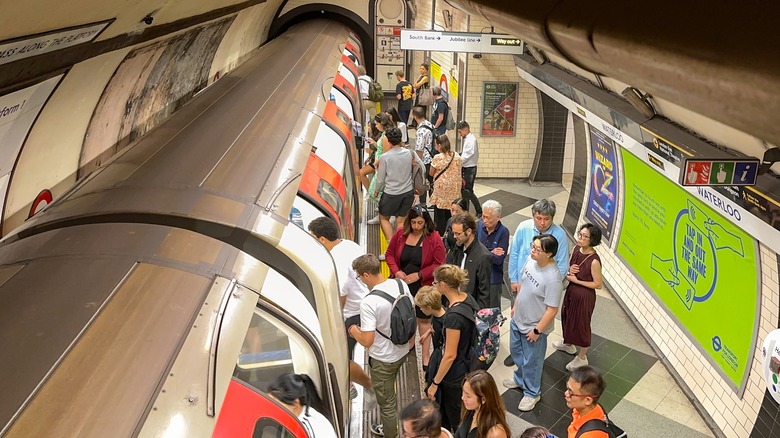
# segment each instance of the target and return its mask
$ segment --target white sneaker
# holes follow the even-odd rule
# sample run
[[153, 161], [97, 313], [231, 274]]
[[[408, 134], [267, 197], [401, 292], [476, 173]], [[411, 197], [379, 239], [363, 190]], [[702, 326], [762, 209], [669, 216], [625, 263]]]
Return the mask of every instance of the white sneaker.
[[562, 339], [553, 343], [552, 346], [558, 350], [562, 351], [569, 354], [573, 355], [577, 353], [577, 349], [576, 346], [569, 344], [564, 343]]
[[533, 410], [535, 406], [541, 398], [540, 396], [532, 397], [524, 396], [520, 402], [517, 408], [521, 411], [526, 412]]
[[509, 377], [511, 378], [507, 378], [502, 381], [504, 387], [511, 389], [521, 388], [521, 385], [517, 383], [516, 382], [513, 377]]
[[583, 358], [576, 356], [571, 362], [566, 365], [566, 369], [570, 371], [573, 371], [574, 369], [588, 365], [588, 361], [587, 357]]
[[385, 261], [386, 259], [386, 257], [384, 253], [378, 255], [378, 259], [381, 261]]
[[379, 216], [378, 215], [373, 218], [368, 220], [367, 223], [369, 225], [378, 225], [380, 222]]

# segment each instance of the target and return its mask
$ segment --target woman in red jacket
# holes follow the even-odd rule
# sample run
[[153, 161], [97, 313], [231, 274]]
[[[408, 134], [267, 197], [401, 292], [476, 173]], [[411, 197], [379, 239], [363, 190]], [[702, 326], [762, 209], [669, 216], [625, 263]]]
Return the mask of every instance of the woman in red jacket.
[[[431, 285], [433, 281], [433, 271], [445, 261], [446, 253], [443, 242], [427, 209], [422, 205], [418, 205], [411, 208], [404, 222], [403, 227], [394, 234], [389, 243], [385, 256], [385, 260], [393, 277], [400, 279], [407, 283], [412, 295], [415, 296], [420, 287]], [[417, 326], [420, 333], [425, 333], [432, 328], [430, 317], [424, 313], [416, 305]], [[425, 342], [422, 346], [423, 366], [427, 366], [430, 355], [430, 342]]]

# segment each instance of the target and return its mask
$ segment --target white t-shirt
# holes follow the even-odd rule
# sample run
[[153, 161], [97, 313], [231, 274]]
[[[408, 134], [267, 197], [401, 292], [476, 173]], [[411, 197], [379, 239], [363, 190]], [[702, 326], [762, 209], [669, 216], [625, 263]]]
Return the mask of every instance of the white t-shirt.
[[[391, 332], [391, 322], [392, 304], [387, 300], [379, 296], [368, 294], [363, 300], [360, 307], [361, 321], [361, 331], [366, 332], [378, 330], [389, 336]], [[403, 358], [409, 351], [409, 346], [405, 345], [399, 346], [377, 332], [375, 335], [373, 344], [369, 347], [369, 356], [384, 363], [393, 363]], [[399, 283], [403, 286], [403, 291], [411, 297], [408, 287], [405, 282], [398, 282], [394, 279], [389, 279], [373, 288], [385, 292], [394, 298], [399, 296]]]
[[477, 144], [477, 140], [473, 133], [470, 132], [463, 140], [463, 144], [461, 156], [462, 158], [462, 167], [466, 168], [469, 167], [476, 167], [478, 164], [479, 156], [479, 152]]
[[306, 410], [305, 406], [298, 418], [310, 438], [337, 438], [335, 430], [332, 424], [320, 413], [313, 408], [309, 407], [307, 416]]
[[361, 247], [356, 243], [350, 240], [342, 239], [330, 252], [336, 267], [340, 292], [340, 296], [346, 296], [346, 300], [343, 310], [344, 319], [360, 314], [360, 304], [368, 291], [364, 283], [356, 278], [357, 274], [352, 267], [352, 262], [358, 257], [365, 254]]
[[371, 76], [366, 75], [362, 75], [358, 77], [360, 95], [363, 100], [367, 100], [369, 95], [369, 87], [372, 80]]

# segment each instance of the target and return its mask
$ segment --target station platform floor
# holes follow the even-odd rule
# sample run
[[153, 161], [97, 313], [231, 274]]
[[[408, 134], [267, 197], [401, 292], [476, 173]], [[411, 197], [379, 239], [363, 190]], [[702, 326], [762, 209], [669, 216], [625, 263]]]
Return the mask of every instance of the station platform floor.
[[[624, 429], [630, 438], [652, 438], [664, 436], [694, 438], [714, 436], [709, 428], [629, 318], [606, 288], [597, 291], [598, 296], [592, 323], [593, 333], [593, 344], [588, 354], [589, 363], [604, 374], [607, 386], [601, 401], [611, 420]], [[562, 338], [560, 319], [558, 314], [554, 331], [549, 337], [542, 382], [542, 399], [531, 412], [520, 412], [517, 407], [522, 397], [522, 392], [516, 389], [507, 390], [500, 382], [512, 375], [513, 369], [503, 364], [509, 353], [509, 321], [502, 326], [500, 354], [489, 371], [495, 379], [506, 405], [512, 436], [518, 436], [530, 425], [546, 426], [558, 437], [567, 437], [566, 430], [571, 421], [571, 412], [567, 407], [563, 396], [567, 373], [565, 366], [574, 357], [552, 348], [552, 343]], [[531, 217], [531, 205], [538, 199], [546, 198], [555, 201], [557, 208], [555, 223], [563, 220], [568, 200], [568, 191], [561, 185], [532, 186], [524, 181], [484, 179], [478, 178], [474, 189], [481, 202], [492, 199], [502, 203], [502, 222], [513, 234], [519, 223]], [[510, 317], [510, 299], [506, 296], [501, 300], [505, 316]]]

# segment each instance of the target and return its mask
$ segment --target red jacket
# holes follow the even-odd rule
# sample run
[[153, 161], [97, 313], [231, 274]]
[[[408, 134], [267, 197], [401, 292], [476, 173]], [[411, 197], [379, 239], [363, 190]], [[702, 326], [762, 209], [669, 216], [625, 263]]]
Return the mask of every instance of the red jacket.
[[[434, 279], [433, 272], [437, 267], [445, 262], [446, 254], [443, 242], [437, 231], [424, 238], [422, 245], [422, 267], [420, 273], [423, 286], [431, 285]], [[385, 254], [386, 261], [393, 277], [400, 269], [400, 257], [405, 245], [406, 237], [403, 233], [403, 229], [399, 229], [393, 236], [388, 244], [388, 247]]]

